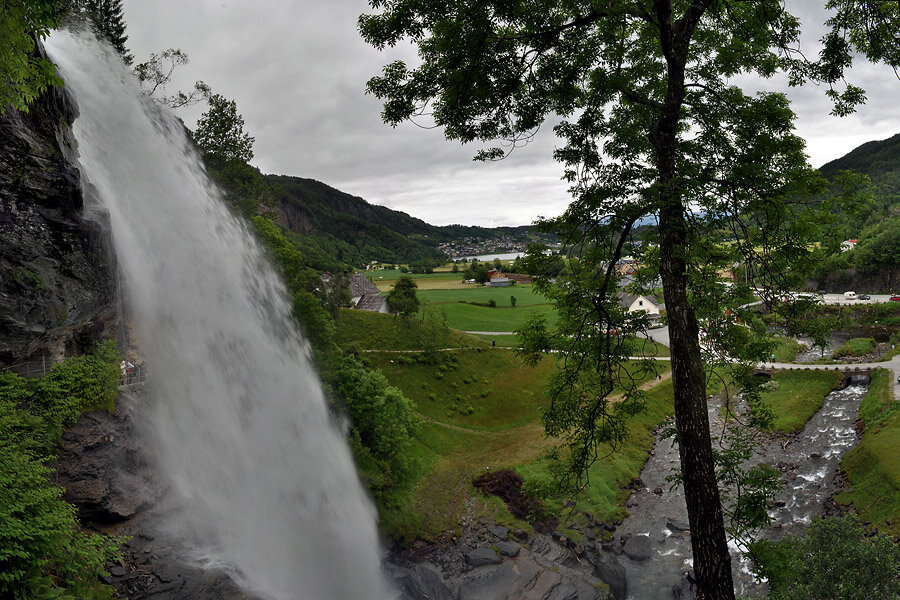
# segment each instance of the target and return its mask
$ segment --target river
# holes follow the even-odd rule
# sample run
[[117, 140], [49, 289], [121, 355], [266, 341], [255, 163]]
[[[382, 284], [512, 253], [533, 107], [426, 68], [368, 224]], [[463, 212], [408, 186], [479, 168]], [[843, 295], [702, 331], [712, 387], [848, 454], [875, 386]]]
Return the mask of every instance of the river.
[[[799, 434], [783, 438], [773, 436], [751, 462], [765, 461], [782, 471], [783, 488], [776, 498], [772, 524], [762, 535], [775, 538], [797, 531], [824, 512], [824, 503], [838, 490], [835, 477], [841, 458], [857, 441], [854, 426], [859, 406], [867, 387], [855, 385], [830, 393], [825, 399], [822, 407], [808, 422]], [[619, 538], [642, 535], [650, 537], [651, 555], [648, 560], [636, 561], [626, 555], [619, 556], [628, 576], [628, 598], [634, 600], [672, 600], [674, 589], [681, 585], [682, 577], [692, 566], [690, 535], [687, 531], [687, 514], [681, 487], [671, 492], [666, 478], [679, 468], [678, 448], [673, 438], [657, 441], [654, 452], [645, 465], [641, 477], [645, 487], [635, 492], [626, 504], [630, 514], [616, 532]], [[755, 582], [747, 561], [731, 542], [736, 593], [750, 596], [758, 595], [764, 588]], [[719, 401], [710, 401], [709, 412], [714, 438], [722, 431], [722, 420], [719, 416]]]

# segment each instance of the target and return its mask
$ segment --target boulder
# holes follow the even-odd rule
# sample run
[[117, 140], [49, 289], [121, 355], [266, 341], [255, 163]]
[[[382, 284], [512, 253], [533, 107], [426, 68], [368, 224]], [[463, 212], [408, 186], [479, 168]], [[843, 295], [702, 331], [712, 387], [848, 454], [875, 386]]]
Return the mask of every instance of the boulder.
[[652, 553], [651, 546], [651, 542], [649, 536], [641, 535], [636, 535], [628, 538], [623, 547], [623, 553], [633, 560], [638, 561], [643, 561], [649, 559]]
[[422, 564], [418, 564], [409, 569], [392, 568], [392, 575], [402, 594], [402, 598], [409, 600], [454, 600], [454, 596], [450, 589], [446, 586], [438, 573], [434, 570]]
[[507, 557], [513, 557], [517, 555], [521, 550], [521, 546], [514, 542], [508, 541], [504, 541], [497, 544], [497, 549], [502, 556]]
[[481, 566], [499, 564], [502, 560], [498, 554], [493, 549], [484, 547], [478, 547], [465, 554], [466, 561], [472, 566], [476, 567]]
[[625, 568], [613, 555], [606, 553], [601, 553], [594, 563], [594, 572], [599, 579], [609, 586], [612, 597], [616, 600], [626, 600], [627, 596], [627, 580]]

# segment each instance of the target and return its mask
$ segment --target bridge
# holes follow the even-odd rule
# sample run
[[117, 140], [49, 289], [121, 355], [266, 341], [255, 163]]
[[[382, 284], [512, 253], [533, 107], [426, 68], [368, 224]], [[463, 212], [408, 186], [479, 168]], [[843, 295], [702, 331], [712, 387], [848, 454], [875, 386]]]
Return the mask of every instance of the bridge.
[[844, 375], [845, 381], [854, 376], [870, 376], [877, 369], [881, 368], [892, 372], [892, 376], [895, 398], [900, 398], [900, 383], [898, 379], [900, 375], [900, 354], [889, 361], [851, 364], [820, 364], [786, 363], [773, 362], [757, 364], [754, 368], [753, 375], [767, 376], [772, 377], [777, 371], [790, 370], [806, 370], [839, 371]]

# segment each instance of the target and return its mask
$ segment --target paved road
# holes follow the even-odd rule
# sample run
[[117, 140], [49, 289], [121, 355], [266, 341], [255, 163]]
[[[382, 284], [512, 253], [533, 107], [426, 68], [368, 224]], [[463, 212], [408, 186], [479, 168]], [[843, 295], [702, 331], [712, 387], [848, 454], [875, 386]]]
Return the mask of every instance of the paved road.
[[847, 305], [870, 304], [885, 303], [890, 301], [891, 295], [877, 294], [871, 295], [870, 300], [848, 299], [842, 294], [824, 294], [823, 298], [825, 305]]

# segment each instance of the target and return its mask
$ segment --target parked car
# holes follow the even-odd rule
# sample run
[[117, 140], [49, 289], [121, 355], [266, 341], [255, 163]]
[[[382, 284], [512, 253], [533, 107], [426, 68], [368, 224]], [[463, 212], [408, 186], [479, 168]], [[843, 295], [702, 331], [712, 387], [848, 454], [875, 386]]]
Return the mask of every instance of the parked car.
[[890, 297], [890, 301], [896, 301], [900, 302], [900, 295], [893, 295]]
[[860, 300], [870, 300], [871, 298], [869, 295], [865, 294], [860, 294], [856, 296]]

